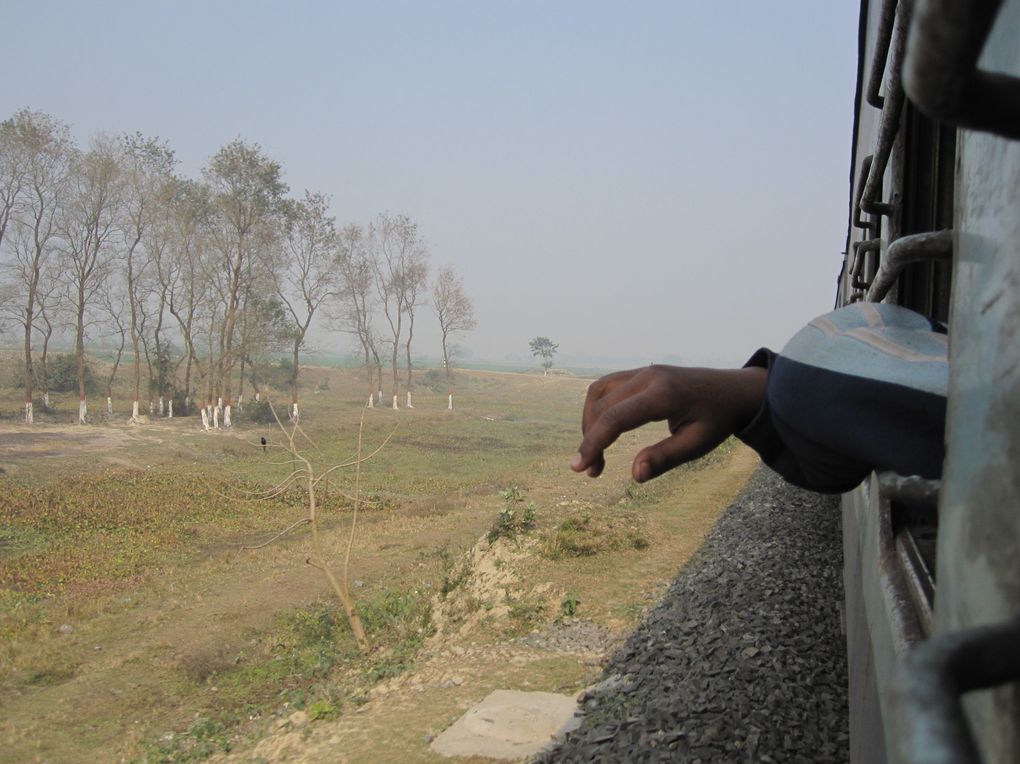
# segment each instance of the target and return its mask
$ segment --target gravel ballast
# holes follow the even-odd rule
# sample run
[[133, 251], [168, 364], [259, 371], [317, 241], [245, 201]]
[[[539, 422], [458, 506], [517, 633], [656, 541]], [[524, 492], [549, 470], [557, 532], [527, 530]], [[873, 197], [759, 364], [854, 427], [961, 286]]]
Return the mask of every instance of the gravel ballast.
[[540, 755], [535, 762], [746, 762], [842, 762], [848, 760], [847, 670], [844, 636], [841, 629], [842, 553], [838, 497], [817, 495], [788, 485], [772, 472], [761, 467], [732, 506], [726, 510], [692, 561], [683, 569], [665, 596], [606, 666], [601, 682], [584, 696], [582, 725], [559, 745]]

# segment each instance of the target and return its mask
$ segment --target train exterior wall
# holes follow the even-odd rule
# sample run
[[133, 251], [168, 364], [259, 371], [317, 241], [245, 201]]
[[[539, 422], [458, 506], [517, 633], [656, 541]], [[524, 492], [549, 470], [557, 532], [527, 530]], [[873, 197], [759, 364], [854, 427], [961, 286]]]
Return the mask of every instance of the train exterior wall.
[[[948, 450], [941, 495], [935, 624], [937, 634], [999, 623], [1020, 614], [1020, 141], [964, 130], [959, 137], [956, 189], [955, 260], [950, 351], [950, 397], [947, 418]], [[1020, 699], [1017, 682], [965, 695], [963, 703], [985, 762], [1020, 762]], [[979, 63], [982, 69], [1020, 76], [1020, 2], [1005, 3]]]
[[[949, 305], [950, 388], [947, 421], [947, 458], [939, 492], [934, 604], [924, 602], [905, 567], [896, 538], [895, 506], [881, 494], [877, 476], [843, 497], [846, 627], [850, 665], [851, 759], [856, 762], [956, 761], [949, 735], [927, 734], [916, 709], [908, 709], [898, 686], [916, 684], [926, 677], [910, 674], [908, 657], [920, 646], [950, 639], [971, 629], [1008, 622], [1020, 615], [1020, 142], [973, 130], [936, 126], [908, 105], [900, 122], [878, 196], [887, 211], [855, 216], [854, 201], [882, 130], [883, 110], [870, 105], [864, 91], [881, 59], [874, 56], [891, 4], [872, 0], [862, 6], [858, 108], [855, 123], [848, 248], [837, 296], [838, 305], [863, 297], [860, 282], [871, 282], [891, 243], [902, 236], [939, 228], [953, 229], [952, 290]], [[1020, 689], [1008, 677], [996, 687], [964, 694], [965, 730], [985, 762], [1020, 762]], [[1020, 77], [1020, 0], [1005, 0], [978, 63], [983, 70]], [[884, 299], [911, 305], [918, 294], [905, 292], [900, 284]], [[939, 290], [931, 270], [926, 277], [933, 296]], [[936, 301], [931, 297], [926, 312], [939, 313]], [[967, 7], [962, 3], [942, 2], [930, 6]], [[889, 71], [883, 89], [888, 107]], [[856, 259], [860, 242], [871, 241]], [[932, 208], [927, 220], [917, 209]], [[940, 192], [940, 172], [947, 177]]]

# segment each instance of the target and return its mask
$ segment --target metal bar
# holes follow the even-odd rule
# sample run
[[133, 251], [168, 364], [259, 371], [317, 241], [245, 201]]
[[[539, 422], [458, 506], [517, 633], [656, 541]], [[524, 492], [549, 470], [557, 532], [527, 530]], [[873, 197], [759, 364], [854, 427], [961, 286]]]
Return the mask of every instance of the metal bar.
[[895, 535], [895, 546], [901, 569], [912, 599], [919, 624], [924, 635], [928, 636], [932, 632], [933, 616], [932, 607], [934, 600], [935, 585], [930, 573], [924, 563], [922, 556], [914, 538], [908, 530], [903, 530]]
[[910, 29], [903, 71], [903, 85], [910, 98], [922, 112], [933, 118], [956, 126], [993, 133], [1010, 139], [1020, 139], [1020, 78], [977, 69], [978, 61], [1003, 0], [915, 0], [916, 7]]
[[869, 104], [878, 109], [883, 108], [884, 98], [879, 94], [885, 70], [891, 39], [896, 8], [898, 0], [884, 0], [876, 36], [876, 45], [870, 71], [866, 99]]
[[855, 242], [853, 247], [854, 255], [854, 259], [851, 270], [852, 277], [859, 277], [868, 253], [880, 250], [881, 239], [870, 239], [865, 241]]
[[961, 703], [960, 695], [971, 690], [982, 689], [1020, 680], [1020, 615], [1000, 624], [947, 633], [927, 640], [908, 653], [896, 677], [892, 698], [893, 722], [897, 730], [892, 738], [899, 762], [934, 764], [978, 764], [981, 759]]
[[937, 507], [941, 484], [940, 480], [928, 480], [916, 475], [906, 476], [890, 471], [877, 472], [879, 492], [882, 497], [893, 501], [923, 509], [933, 509]]
[[855, 193], [853, 226], [870, 231], [876, 225], [872, 222], [862, 220], [861, 201], [873, 161], [875, 155], [867, 155], [862, 159], [858, 180], [856, 192]]
[[878, 302], [884, 298], [905, 267], [912, 262], [931, 260], [951, 260], [953, 252], [953, 233], [950, 229], [901, 237], [891, 243], [877, 273], [872, 282], [867, 295], [867, 301]]
[[904, 2], [897, 5], [891, 50], [891, 57], [888, 69], [885, 102], [873, 160], [860, 202], [860, 209], [870, 214], [891, 215], [895, 210], [894, 204], [878, 201], [881, 194], [884, 176], [898, 131], [905, 97], [900, 77], [908, 27], [910, 19], [909, 3]]

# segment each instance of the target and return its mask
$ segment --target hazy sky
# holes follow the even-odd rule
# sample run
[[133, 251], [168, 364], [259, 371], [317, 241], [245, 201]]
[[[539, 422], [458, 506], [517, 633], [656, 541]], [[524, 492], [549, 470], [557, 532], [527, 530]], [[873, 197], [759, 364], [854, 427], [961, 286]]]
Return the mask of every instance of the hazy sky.
[[[478, 328], [461, 341], [479, 358], [528, 357], [527, 340], [542, 333], [559, 343], [562, 355], [612, 356], [621, 363], [683, 358], [690, 362], [739, 363], [763, 343], [778, 348], [802, 323], [831, 307], [845, 234], [857, 22], [857, 3], [810, 0], [766, 2], [444, 2], [282, 2], [0, 0], [1, 119], [26, 106], [65, 120], [81, 143], [98, 131], [160, 136], [176, 151], [182, 173], [194, 177], [219, 146], [241, 135], [281, 163], [294, 196], [306, 188], [329, 193], [339, 223], [366, 222], [382, 211], [406, 213], [419, 223], [435, 265], [455, 265], [476, 305]], [[423, 331], [418, 353], [438, 354], [434, 331]]]

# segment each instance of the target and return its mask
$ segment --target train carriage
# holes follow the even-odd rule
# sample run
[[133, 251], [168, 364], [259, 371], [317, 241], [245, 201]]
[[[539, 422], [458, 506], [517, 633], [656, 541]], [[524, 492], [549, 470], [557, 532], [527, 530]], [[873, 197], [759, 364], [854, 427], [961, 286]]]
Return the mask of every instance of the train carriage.
[[861, 13], [847, 249], [837, 288], [837, 306], [860, 300], [896, 302], [948, 325], [950, 377], [947, 419], [947, 456], [941, 481], [880, 473], [843, 497], [847, 645], [850, 664], [851, 754], [852, 761], [1020, 762], [1020, 429], [1020, 0], [863, 0]]

